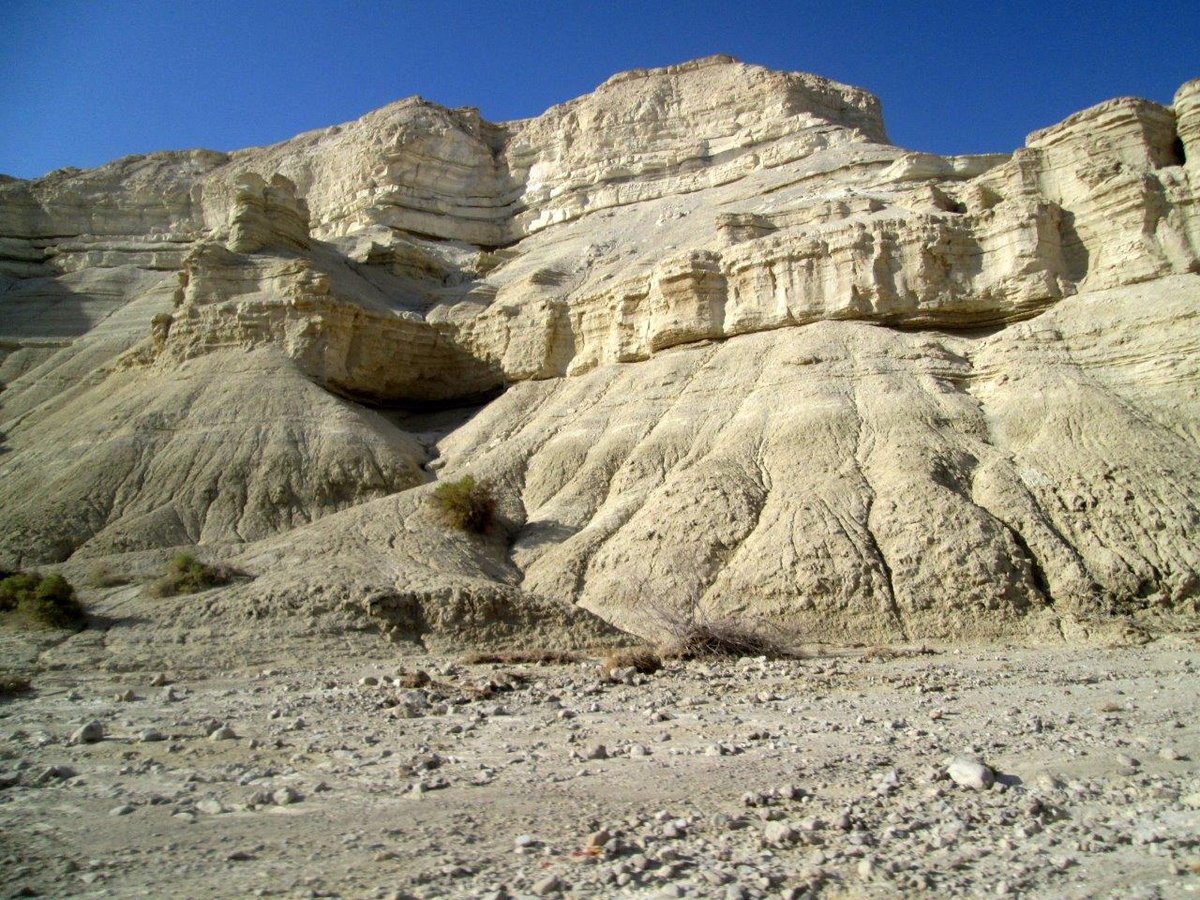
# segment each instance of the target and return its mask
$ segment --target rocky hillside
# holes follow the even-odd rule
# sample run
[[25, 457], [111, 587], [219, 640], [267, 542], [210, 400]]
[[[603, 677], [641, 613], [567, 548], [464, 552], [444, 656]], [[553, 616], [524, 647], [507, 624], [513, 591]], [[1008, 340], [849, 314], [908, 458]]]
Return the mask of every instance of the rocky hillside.
[[[662, 69], [630, 71], [533, 119], [495, 124], [412, 97], [343, 125], [231, 154], [195, 150], [121, 159], [93, 171], [61, 170], [35, 181], [0, 180], [0, 565], [106, 563], [136, 573], [174, 548], [195, 547], [256, 577], [172, 610], [170, 628], [191, 629], [217, 618], [364, 621], [399, 638], [466, 642], [567, 629], [573, 640], [603, 639], [606, 622], [646, 634], [691, 617], [750, 617], [827, 640], [1083, 636], [1118, 621], [1165, 629], [1196, 623], [1200, 592], [1200, 80], [1181, 86], [1172, 107], [1130, 98], [1108, 101], [1034, 134], [1013, 154], [943, 158], [890, 145], [877, 99], [858, 88], [715, 57]], [[447, 529], [429, 502], [436, 483], [470, 473], [492, 482], [502, 520], [482, 538]]]

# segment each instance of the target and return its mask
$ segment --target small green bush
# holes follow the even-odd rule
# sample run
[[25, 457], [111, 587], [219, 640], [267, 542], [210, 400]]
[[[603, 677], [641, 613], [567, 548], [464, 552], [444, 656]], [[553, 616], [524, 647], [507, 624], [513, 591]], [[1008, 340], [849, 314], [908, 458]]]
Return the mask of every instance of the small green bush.
[[33, 594], [36, 590], [41, 579], [37, 573], [13, 573], [0, 580], [0, 611], [9, 611], [17, 608], [22, 599]]
[[466, 475], [456, 481], [440, 484], [433, 494], [435, 502], [448, 523], [459, 530], [481, 534], [487, 531], [495, 517], [496, 500], [489, 485], [478, 481], [471, 475]]
[[195, 593], [226, 584], [231, 580], [232, 573], [224, 567], [207, 565], [189, 553], [181, 553], [169, 560], [166, 573], [149, 586], [148, 591], [154, 597], [167, 597]]
[[24, 619], [57, 628], [83, 628], [87, 615], [75, 595], [74, 587], [61, 575], [56, 573], [44, 577], [35, 572], [24, 572], [10, 575], [0, 581], [0, 611], [17, 613]]

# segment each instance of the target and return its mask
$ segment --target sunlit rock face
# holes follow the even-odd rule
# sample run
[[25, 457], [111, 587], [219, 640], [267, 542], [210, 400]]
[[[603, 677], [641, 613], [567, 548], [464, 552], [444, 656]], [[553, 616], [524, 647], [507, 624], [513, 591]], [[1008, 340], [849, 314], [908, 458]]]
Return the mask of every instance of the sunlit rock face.
[[[943, 158], [890, 145], [877, 99], [859, 88], [715, 58], [624, 74], [533, 119], [496, 124], [411, 97], [351, 122], [260, 149], [162, 153], [0, 184], [0, 515], [0, 561], [8, 566], [206, 543], [270, 570], [258, 594], [290, 608], [331, 591], [351, 606], [366, 596], [408, 597], [431, 617], [438, 603], [578, 603], [622, 627], [651, 633], [670, 615], [748, 616], [838, 639], [1070, 634], [1115, 614], [1168, 624], [1195, 614], [1200, 585], [1196, 314], [1200, 306], [1200, 81], [1182, 85], [1171, 108], [1135, 98], [1108, 101], [1035, 133], [1013, 154]], [[492, 479], [502, 504], [504, 537], [481, 544], [451, 534], [428, 511], [429, 482], [470, 471]], [[491, 400], [474, 418], [428, 411]]]

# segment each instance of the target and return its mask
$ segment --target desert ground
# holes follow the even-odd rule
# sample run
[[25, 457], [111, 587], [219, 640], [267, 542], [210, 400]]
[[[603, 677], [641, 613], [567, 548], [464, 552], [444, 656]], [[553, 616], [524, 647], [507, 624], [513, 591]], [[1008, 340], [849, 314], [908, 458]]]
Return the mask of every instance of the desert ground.
[[667, 661], [657, 673], [605, 670], [605, 650], [556, 663], [472, 662], [469, 656], [413, 654], [372, 636], [329, 642], [320, 656], [308, 645], [275, 648], [278, 666], [240, 666], [213, 641], [210, 669], [195, 646], [180, 669], [147, 668], [132, 656], [107, 650], [126, 618], [106, 631], [5, 633], [4, 656], [32, 682], [29, 690], [0, 701], [0, 857], [4, 896], [375, 897], [888, 897], [892, 896], [1183, 897], [1200, 892], [1200, 640], [1188, 634], [1111, 646], [807, 647], [797, 659], [720, 658]]

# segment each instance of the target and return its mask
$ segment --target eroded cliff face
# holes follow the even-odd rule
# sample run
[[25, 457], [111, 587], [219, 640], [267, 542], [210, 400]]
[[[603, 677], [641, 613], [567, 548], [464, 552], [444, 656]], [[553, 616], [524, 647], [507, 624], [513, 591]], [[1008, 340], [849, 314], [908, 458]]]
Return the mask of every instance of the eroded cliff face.
[[[0, 474], [3, 561], [25, 564], [199, 543], [238, 551], [262, 575], [254, 596], [232, 589], [229, 604], [296, 603], [323, 591], [370, 610], [417, 604], [428, 619], [441, 602], [578, 603], [632, 630], [652, 630], [663, 613], [757, 616], [839, 639], [1054, 633], [1114, 614], [1193, 615], [1199, 590], [1196, 313], [1200, 305], [1200, 81], [1182, 86], [1171, 108], [1133, 98], [1109, 101], [1032, 135], [1013, 155], [941, 158], [889, 145], [877, 99], [854, 87], [716, 58], [627, 73], [534, 119], [498, 124], [411, 98], [347, 124], [233, 154], [193, 151], [126, 158], [95, 170], [0, 183], [0, 418], [5, 435]], [[475, 470], [501, 487], [508, 538], [480, 546], [447, 534], [424, 509], [434, 469], [443, 477]], [[506, 391], [455, 431], [386, 411], [475, 402]]]

